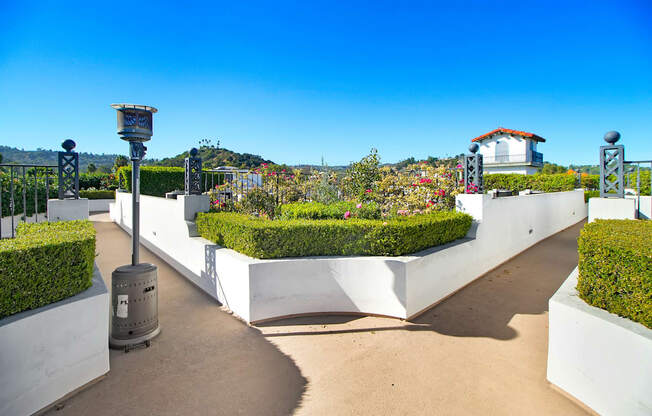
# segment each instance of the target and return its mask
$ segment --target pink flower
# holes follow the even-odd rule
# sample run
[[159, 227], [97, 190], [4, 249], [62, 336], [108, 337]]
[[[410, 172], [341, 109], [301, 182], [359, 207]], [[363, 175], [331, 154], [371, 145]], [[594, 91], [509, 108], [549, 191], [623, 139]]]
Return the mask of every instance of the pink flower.
[[373, 191], [370, 189], [368, 189], [364, 192], [366, 193], [370, 193]]
[[350, 211], [346, 211], [344, 214], [344, 219], [346, 219], [350, 218], [351, 214]]
[[462, 168], [462, 166], [463, 165], [459, 164], [457, 166], [458, 169]]
[[385, 226], [388, 224], [385, 220], [382, 225]]
[[356, 206], [357, 209], [360, 209], [362, 207], [362, 203], [358, 203]]

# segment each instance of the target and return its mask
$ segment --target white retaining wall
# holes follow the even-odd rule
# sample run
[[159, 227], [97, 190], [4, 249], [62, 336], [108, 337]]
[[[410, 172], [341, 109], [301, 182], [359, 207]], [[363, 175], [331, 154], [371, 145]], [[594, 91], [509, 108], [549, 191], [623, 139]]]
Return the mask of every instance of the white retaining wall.
[[89, 212], [108, 212], [111, 203], [115, 202], [115, 199], [89, 199]]
[[30, 415], [57, 401], [67, 394], [109, 372], [108, 336], [109, 332], [109, 293], [96, 266], [92, 286], [80, 294], [43, 307], [9, 316], [0, 320], [0, 415]]
[[576, 290], [578, 273], [577, 267], [549, 301], [549, 343], [547, 377], [550, 382], [568, 393], [601, 415], [652, 415], [652, 330], [640, 324], [587, 304], [578, 295]]
[[[487, 195], [460, 195], [457, 199], [458, 210], [468, 212], [477, 220], [467, 238], [409, 256], [393, 257], [372, 256], [314, 257], [262, 260], [252, 258], [214, 244], [196, 235], [192, 220], [197, 212], [208, 210], [207, 196], [181, 196], [176, 200], [141, 196], [141, 241], [197, 285], [246, 321], [253, 322], [290, 315], [326, 312], [347, 312], [384, 315], [406, 319], [439, 301], [530, 246], [586, 218], [586, 205], [581, 191], [550, 193], [492, 199]], [[111, 218], [128, 232], [131, 226], [131, 194], [118, 193], [116, 203], [111, 205]]]

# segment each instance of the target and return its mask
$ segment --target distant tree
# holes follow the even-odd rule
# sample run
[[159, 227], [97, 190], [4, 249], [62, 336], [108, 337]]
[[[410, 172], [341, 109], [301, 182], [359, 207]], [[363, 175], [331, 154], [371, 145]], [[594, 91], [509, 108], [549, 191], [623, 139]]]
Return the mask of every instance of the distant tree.
[[2, 163], [3, 157], [1, 153], [0, 156], [0, 163]]
[[97, 167], [93, 163], [89, 163], [87, 167], [87, 172], [89, 173], [93, 173], [97, 171]]
[[102, 165], [97, 168], [97, 172], [102, 173], [112, 173], [112, 171], [111, 167], [104, 165]]
[[552, 163], [548, 162], [544, 162], [544, 165], [541, 170], [541, 173], [548, 174], [566, 173], [569, 170], [566, 167]]
[[128, 158], [126, 156], [122, 155], [118, 155], [115, 159], [113, 167], [113, 171], [116, 172], [120, 167], [127, 166], [129, 162]]

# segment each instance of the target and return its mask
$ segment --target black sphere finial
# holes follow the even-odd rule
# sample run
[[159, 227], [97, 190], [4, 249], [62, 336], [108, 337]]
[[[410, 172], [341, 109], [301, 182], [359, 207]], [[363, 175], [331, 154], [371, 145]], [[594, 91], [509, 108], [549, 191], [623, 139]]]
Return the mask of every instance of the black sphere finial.
[[194, 148], [194, 147], [190, 149], [189, 153], [191, 157], [197, 157], [195, 156], [199, 153], [198, 152], [197, 148]]
[[619, 132], [615, 131], [608, 131], [604, 136], [604, 140], [608, 143], [612, 145], [616, 143], [620, 138], [621, 136]]
[[76, 146], [76, 144], [73, 140], [69, 139], [66, 139], [62, 144], [62, 148], [68, 152], [72, 151]]
[[472, 143], [468, 148], [471, 153], [475, 154], [479, 149], [479, 145], [476, 143]]

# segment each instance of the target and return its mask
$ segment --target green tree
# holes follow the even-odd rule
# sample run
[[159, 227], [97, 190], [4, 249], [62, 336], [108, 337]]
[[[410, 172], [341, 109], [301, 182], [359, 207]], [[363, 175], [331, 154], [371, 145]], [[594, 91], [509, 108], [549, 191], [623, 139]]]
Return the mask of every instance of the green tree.
[[347, 170], [344, 185], [345, 191], [349, 197], [365, 199], [372, 196], [370, 194], [375, 189], [376, 183], [380, 178], [380, 159], [376, 149], [372, 148], [369, 154], [361, 159], [359, 162], [354, 162]]
[[89, 163], [87, 167], [87, 172], [89, 173], [93, 173], [97, 171], [97, 167], [93, 163]]
[[114, 163], [113, 170], [115, 173], [120, 167], [127, 166], [129, 162], [129, 161], [127, 157], [123, 155], [118, 155], [115, 159]]
[[563, 166], [548, 162], [545, 162], [544, 165], [541, 170], [541, 173], [548, 174], [552, 174], [563, 173], [567, 172], [567, 168]]

